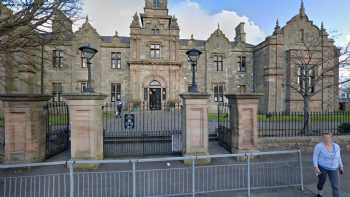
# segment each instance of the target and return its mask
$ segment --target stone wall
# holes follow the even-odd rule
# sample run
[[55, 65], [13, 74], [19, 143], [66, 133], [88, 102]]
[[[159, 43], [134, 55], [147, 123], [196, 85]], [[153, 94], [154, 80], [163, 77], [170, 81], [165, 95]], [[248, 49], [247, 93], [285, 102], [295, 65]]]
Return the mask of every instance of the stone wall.
[[[279, 150], [283, 149], [287, 150], [296, 149], [300, 149], [308, 152], [313, 151], [314, 146], [321, 141], [321, 137], [294, 137], [282, 138], [275, 137], [271, 138], [258, 138], [258, 150], [263, 151]], [[335, 136], [334, 138], [335, 142], [339, 144], [344, 151], [350, 151], [350, 136]]]

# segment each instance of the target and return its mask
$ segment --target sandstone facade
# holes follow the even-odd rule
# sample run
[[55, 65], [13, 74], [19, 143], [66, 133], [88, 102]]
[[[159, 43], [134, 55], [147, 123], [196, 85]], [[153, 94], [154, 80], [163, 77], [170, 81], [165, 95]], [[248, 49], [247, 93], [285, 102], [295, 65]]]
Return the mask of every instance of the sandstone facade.
[[[109, 100], [113, 101], [118, 97], [126, 103], [138, 104], [143, 102], [149, 106], [180, 102], [180, 94], [187, 92], [191, 82], [191, 68], [184, 53], [191, 48], [197, 48], [203, 52], [198, 63], [197, 80], [200, 91], [210, 93], [211, 110], [217, 109], [215, 103], [224, 100], [223, 94], [238, 93], [263, 93], [265, 97], [261, 98], [260, 112], [302, 111], [303, 103], [301, 97], [294, 91], [284, 85], [285, 80], [294, 80], [296, 76], [295, 62], [292, 54], [304, 49], [301, 43], [301, 36], [311, 35], [322, 40], [321, 46], [312, 49], [315, 53], [315, 60], [323, 59], [326, 54], [336, 59], [338, 54], [333, 41], [329, 38], [325, 29], [315, 26], [305, 13], [303, 5], [300, 9], [299, 13], [290, 20], [285, 27], [281, 27], [277, 24], [274, 33], [257, 46], [247, 43], [243, 22], [236, 27], [236, 37], [231, 40], [218, 27], [207, 40], [181, 39], [179, 35], [180, 29], [176, 18], [168, 14], [167, 0], [145, 0], [145, 6], [144, 13], [134, 15], [130, 25], [130, 37], [121, 37], [116, 32], [114, 36], [100, 36], [90, 23], [88, 19], [76, 33], [72, 31], [71, 22], [63, 16], [58, 15], [56, 21], [66, 21], [60, 25], [54, 25], [54, 31], [63, 28], [68, 32], [58, 37], [56, 42], [49, 46], [45, 46], [45, 60], [54, 60], [46, 62], [44, 74], [45, 93], [76, 93], [81, 92], [87, 79], [87, 69], [84, 65], [79, 48], [83, 44], [89, 43], [99, 51], [92, 61], [93, 81], [93, 86], [97, 92], [109, 95]], [[322, 91], [312, 98], [311, 107], [313, 111], [329, 110], [330, 111], [338, 109], [338, 86], [332, 86]], [[338, 81], [338, 70], [334, 70], [323, 83], [323, 87]], [[320, 69], [335, 66], [337, 61], [327, 61]]]

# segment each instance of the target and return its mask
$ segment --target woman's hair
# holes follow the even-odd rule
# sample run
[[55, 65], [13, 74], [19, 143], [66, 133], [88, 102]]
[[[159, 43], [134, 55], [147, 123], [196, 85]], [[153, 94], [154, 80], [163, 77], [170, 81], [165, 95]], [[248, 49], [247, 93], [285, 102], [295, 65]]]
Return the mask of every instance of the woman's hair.
[[333, 133], [328, 131], [325, 131], [321, 132], [322, 136], [329, 135], [329, 136], [333, 136]]

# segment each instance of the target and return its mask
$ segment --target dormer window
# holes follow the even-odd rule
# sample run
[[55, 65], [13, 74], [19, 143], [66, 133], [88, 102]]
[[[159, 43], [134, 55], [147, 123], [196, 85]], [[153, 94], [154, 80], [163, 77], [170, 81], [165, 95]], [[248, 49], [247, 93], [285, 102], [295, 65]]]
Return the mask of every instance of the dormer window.
[[160, 0], [153, 0], [154, 8], [160, 8]]

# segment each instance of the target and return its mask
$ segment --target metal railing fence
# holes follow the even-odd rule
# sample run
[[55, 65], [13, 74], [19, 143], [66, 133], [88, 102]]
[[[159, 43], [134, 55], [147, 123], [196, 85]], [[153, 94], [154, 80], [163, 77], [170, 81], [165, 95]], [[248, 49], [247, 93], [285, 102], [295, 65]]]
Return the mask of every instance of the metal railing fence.
[[[275, 152], [202, 156], [179, 157], [148, 159], [85, 161], [75, 161], [14, 165], [0, 165], [0, 170], [4, 171], [0, 179], [0, 194], [5, 197], [13, 196], [20, 197], [39, 197], [43, 196], [58, 197], [118, 197], [179, 196], [195, 196], [199, 194], [235, 191], [246, 191], [249, 197], [253, 190], [289, 187], [300, 187], [303, 191], [303, 178], [301, 156], [301, 151], [281, 151]], [[84, 172], [75, 166], [87, 165], [99, 165], [98, 169]], [[57, 171], [50, 173], [44, 173], [50, 165], [57, 169], [62, 167], [62, 171]], [[197, 165], [202, 160], [211, 160], [211, 164]], [[189, 161], [192, 165], [184, 165], [181, 161]], [[24, 173], [28, 167], [33, 171]], [[39, 175], [32, 172], [39, 172]]]
[[4, 153], [5, 143], [5, 127], [4, 114], [1, 110], [0, 113], [0, 160]]
[[69, 112], [68, 105], [64, 102], [60, 102], [52, 101], [54, 102], [49, 101], [45, 106], [44, 109], [46, 116], [46, 158], [49, 158], [70, 149], [70, 135], [69, 116]]
[[125, 109], [119, 112], [116, 103], [106, 103], [103, 107], [103, 118], [104, 152], [105, 157], [131, 156], [140, 155], [146, 155], [175, 154], [181, 152], [182, 148], [182, 111], [179, 105], [167, 107], [163, 107], [162, 110], [150, 110], [146, 108], [138, 108], [131, 111]]
[[308, 121], [304, 121], [304, 113], [300, 112], [272, 112], [274, 113], [259, 114], [258, 118], [259, 120], [258, 129], [259, 127], [259, 137], [290, 137], [313, 136], [320, 136], [324, 132], [330, 132], [334, 135], [350, 135], [350, 112], [309, 112], [308, 118]]

